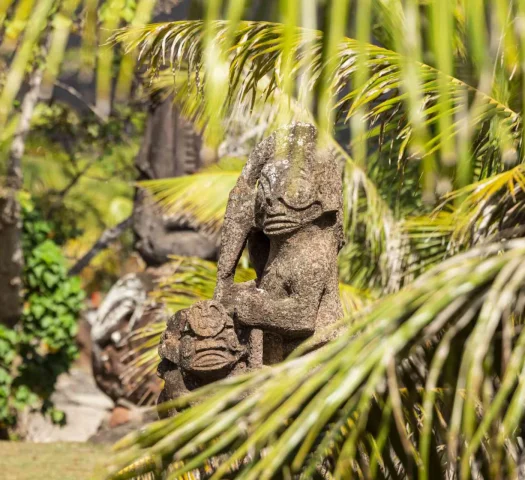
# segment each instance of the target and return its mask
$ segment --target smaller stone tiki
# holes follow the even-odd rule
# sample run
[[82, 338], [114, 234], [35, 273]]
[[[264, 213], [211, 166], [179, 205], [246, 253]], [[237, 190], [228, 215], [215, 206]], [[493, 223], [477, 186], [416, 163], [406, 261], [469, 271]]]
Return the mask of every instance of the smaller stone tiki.
[[[197, 387], [226, 376], [282, 361], [301, 341], [341, 318], [342, 314], [338, 285], [337, 255], [342, 245], [342, 176], [341, 169], [330, 149], [319, 146], [315, 126], [303, 123], [294, 123], [278, 130], [257, 145], [230, 195], [222, 232], [215, 300], [197, 303], [190, 308], [179, 312], [169, 321], [159, 349], [162, 362], [158, 372], [165, 381], [165, 388], [158, 401], [169, 400]], [[236, 266], [246, 246], [257, 277], [255, 281], [242, 283], [233, 283]], [[327, 340], [320, 335], [319, 343]]]
[[161, 360], [158, 370], [159, 374], [165, 381], [165, 386], [159, 398], [159, 403], [175, 398], [209, 382], [234, 374], [245, 372], [248, 353], [248, 342], [249, 332], [234, 328], [233, 320], [228, 314], [223, 306], [218, 301], [202, 301], [196, 303], [189, 308], [179, 311], [168, 321], [166, 329], [162, 336], [159, 352]]

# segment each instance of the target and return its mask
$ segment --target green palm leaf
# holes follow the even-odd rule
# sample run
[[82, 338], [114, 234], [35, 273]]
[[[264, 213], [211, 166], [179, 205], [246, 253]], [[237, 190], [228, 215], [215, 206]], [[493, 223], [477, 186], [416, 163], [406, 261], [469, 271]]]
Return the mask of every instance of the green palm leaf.
[[[523, 387], [518, 380], [525, 370], [525, 336], [519, 323], [525, 292], [525, 240], [516, 240], [503, 244], [486, 245], [450, 259], [428, 272], [402, 291], [377, 303], [371, 310], [358, 314], [339, 337], [313, 353], [306, 354], [308, 342], [288, 360], [277, 366], [212, 384], [173, 402], [178, 409], [193, 404], [173, 418], [154, 423], [121, 441], [117, 446], [122, 452], [110, 478], [131, 478], [120, 475], [118, 470], [140, 458], [145, 472], [160, 471], [173, 463], [169, 478], [177, 478], [186, 472], [215, 465], [213, 478], [229, 477], [235, 471], [235, 478], [260, 479], [302, 472], [301, 478], [314, 478], [319, 468], [338, 477], [372, 468], [382, 478], [419, 475], [423, 478], [460, 470], [461, 478], [466, 478], [472, 469], [513, 473], [518, 467], [518, 428], [525, 412], [522, 401]], [[458, 358], [445, 354], [450, 350], [461, 352]]]
[[[141, 0], [135, 7], [134, 2], [126, 4], [125, 0], [108, 0], [99, 6], [97, 0], [66, 0], [59, 2], [48, 0], [9, 0], [0, 4], [0, 27], [3, 31], [0, 54], [15, 53], [0, 91], [0, 129], [3, 129], [12, 113], [14, 102], [21, 89], [25, 76], [38, 62], [34, 61], [35, 51], [41, 44], [47, 46], [43, 56], [45, 67], [41, 97], [47, 99], [51, 98], [55, 82], [61, 72], [68, 49], [68, 40], [71, 33], [77, 28], [82, 31], [82, 46], [80, 64], [81, 79], [86, 82], [91, 81], [94, 70], [97, 74], [97, 96], [96, 103], [99, 114], [105, 118], [111, 111], [112, 86], [111, 82], [113, 61], [115, 57], [114, 46], [104, 45], [114, 30], [129, 23], [136, 26], [142, 26], [150, 20], [155, 0]], [[128, 102], [135, 64], [135, 54], [124, 55], [116, 88], [116, 101], [120, 103]], [[126, 20], [123, 11], [125, 7], [132, 10], [132, 18]], [[10, 9], [11, 3], [15, 3], [15, 7]]]
[[39, 38], [47, 23], [48, 17], [54, 4], [54, 0], [39, 0], [33, 10], [29, 5], [31, 13], [30, 20], [31, 28], [27, 29], [20, 46], [16, 52], [3, 87], [0, 94], [0, 130], [3, 130], [7, 124], [8, 118], [12, 110], [14, 101], [19, 91], [25, 76], [26, 69], [33, 55], [33, 50], [38, 43]]
[[[295, 28], [293, 35], [288, 35], [285, 25], [263, 22], [240, 22], [235, 34], [235, 41], [230, 50], [228, 104], [235, 105], [248, 99], [252, 104], [259, 98], [271, 98], [276, 91], [282, 91], [287, 80], [283, 75], [282, 65], [285, 61], [283, 49], [285, 38], [293, 43], [287, 47], [293, 59], [293, 67], [288, 74], [295, 78], [307, 67], [311, 73], [309, 83], [302, 83], [295, 96], [300, 104], [308, 97], [307, 93], [318, 88], [329, 88], [339, 100], [334, 106], [339, 117], [347, 120], [357, 111], [366, 107], [368, 111], [366, 118], [373, 124], [382, 118], [394, 115], [406, 100], [407, 94], [400, 89], [404, 78], [403, 67], [405, 60], [401, 54], [370, 44], [364, 44], [345, 37], [338, 46], [336, 51], [337, 67], [332, 76], [322, 86], [318, 85], [324, 67], [322, 58], [323, 32]], [[445, 113], [452, 117], [466, 97], [476, 98], [476, 113], [470, 127], [480, 132], [489, 122], [496, 122], [504, 137], [512, 143], [505, 148], [518, 148], [520, 115], [494, 96], [424, 63], [417, 63], [422, 99], [422, 115], [425, 127], [430, 128], [440, 121], [444, 113], [438, 104], [445, 84], [451, 111]], [[205, 85], [207, 73], [202, 63], [204, 23], [200, 21], [181, 21], [130, 29], [119, 33], [115, 38], [127, 45], [129, 49], [138, 49], [141, 57], [154, 75], [166, 65], [177, 71], [183, 63], [191, 73], [198, 73], [199, 83]], [[457, 135], [460, 122], [454, 121], [438, 135], [430, 138], [409, 155], [416, 157], [429, 155], [439, 150], [443, 142]], [[413, 125], [408, 122], [406, 116], [398, 115], [400, 121], [404, 118], [394, 139], [401, 145], [400, 156], [404, 155], [413, 134]], [[213, 23], [214, 42], [221, 46], [228, 38], [229, 24], [223, 20]], [[365, 84], [350, 88], [349, 93], [342, 93], [352, 85], [358, 63], [363, 64], [371, 76]], [[322, 111], [318, 115], [322, 117], [331, 113]], [[215, 113], [223, 116], [226, 108]], [[367, 135], [378, 135], [377, 129]], [[266, 80], [265, 84], [261, 87], [260, 82]]]
[[[407, 218], [400, 224], [403, 234], [412, 244], [411, 252], [418, 256], [406, 270], [405, 275], [416, 275], [438, 263], [447, 257], [476, 245], [493, 241], [500, 241], [522, 236], [525, 232], [523, 225], [525, 221], [525, 172], [523, 164], [517, 167], [472, 184], [446, 195], [442, 204], [431, 215]], [[456, 208], [458, 199], [462, 199]]]
[[178, 215], [184, 215], [194, 225], [206, 231], [216, 234], [221, 227], [225, 212], [229, 194], [237, 180], [245, 163], [245, 159], [226, 158], [192, 175], [140, 182], [140, 185], [152, 193], [156, 201], [164, 210], [167, 214]]

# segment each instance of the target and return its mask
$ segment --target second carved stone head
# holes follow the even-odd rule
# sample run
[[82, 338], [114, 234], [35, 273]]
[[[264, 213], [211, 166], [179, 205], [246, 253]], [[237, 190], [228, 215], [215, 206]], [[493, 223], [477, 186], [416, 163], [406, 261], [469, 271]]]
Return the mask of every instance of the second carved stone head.
[[222, 377], [232, 369], [246, 354], [246, 346], [241, 343], [235, 330], [233, 321], [224, 308], [219, 302], [210, 300], [195, 303], [190, 308], [178, 311], [168, 322], [167, 328], [163, 335], [159, 349], [160, 357], [178, 366], [183, 373], [189, 373], [201, 378], [209, 378]]

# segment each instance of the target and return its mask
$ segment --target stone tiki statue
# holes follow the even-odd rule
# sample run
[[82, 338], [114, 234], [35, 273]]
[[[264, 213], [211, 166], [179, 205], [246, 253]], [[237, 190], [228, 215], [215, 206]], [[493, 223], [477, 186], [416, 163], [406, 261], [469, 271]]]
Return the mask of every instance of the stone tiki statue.
[[[182, 393], [219, 378], [282, 361], [302, 340], [343, 317], [339, 296], [337, 268], [337, 254], [342, 245], [342, 187], [341, 170], [330, 150], [319, 146], [315, 126], [303, 123], [294, 123], [278, 130], [257, 145], [230, 195], [222, 232], [217, 281], [214, 300], [197, 304], [186, 310], [179, 312], [169, 321], [159, 349], [162, 360], [158, 373], [165, 379], [165, 389], [158, 401], [175, 398]], [[256, 281], [233, 283], [236, 266], [246, 246], [257, 275]]]

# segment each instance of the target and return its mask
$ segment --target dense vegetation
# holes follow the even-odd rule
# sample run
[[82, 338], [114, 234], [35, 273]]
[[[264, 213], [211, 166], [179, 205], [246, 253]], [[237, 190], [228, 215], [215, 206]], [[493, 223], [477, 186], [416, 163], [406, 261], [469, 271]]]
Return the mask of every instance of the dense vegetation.
[[54, 231], [51, 224], [43, 220], [41, 214], [35, 209], [30, 200], [26, 199], [23, 204], [23, 235], [22, 239], [24, 256], [24, 308], [20, 322], [13, 329], [0, 324], [0, 430], [15, 425], [19, 412], [28, 407], [37, 408], [45, 414], [49, 414], [55, 423], [65, 422], [64, 413], [54, 409], [50, 398], [59, 375], [67, 371], [78, 354], [76, 342], [77, 324], [85, 295], [78, 277], [69, 277], [66, 260], [59, 245], [52, 239]]
[[[222, 22], [217, 2], [209, 6], [204, 21], [158, 24], [121, 33], [117, 38], [138, 51], [154, 77], [166, 68], [188, 70], [187, 82], [174, 83], [178, 101], [207, 128], [210, 141], [220, 138], [232, 117], [250, 112], [271, 128], [292, 118], [315, 122], [345, 164], [346, 247], [340, 254], [340, 278], [360, 300], [345, 320], [345, 334], [312, 354], [306, 345], [280, 366], [213, 385], [175, 402], [183, 412], [173, 419], [160, 421], [123, 440], [112, 478], [128, 478], [133, 474], [161, 471], [170, 479], [204, 467], [216, 478], [249, 478], [469, 478], [516, 478], [522, 463], [522, 392], [523, 240], [513, 238], [522, 236], [523, 208], [523, 51], [521, 22], [525, 13], [523, 2], [407, 2], [370, 0], [348, 8], [349, 2], [330, 2], [317, 23], [315, 10], [299, 4], [282, 3], [281, 23], [241, 22], [242, 9], [232, 2]], [[146, 185], [166, 208], [185, 209], [196, 222], [214, 228], [226, 201], [226, 182], [233, 181], [229, 173], [208, 170], [192, 177], [160, 181]], [[347, 21], [356, 38], [344, 37]], [[211, 194], [202, 197], [204, 185]], [[311, 30], [321, 23], [324, 31]]]
[[[306, 346], [281, 365], [196, 391], [176, 404], [184, 411], [176, 418], [154, 423], [121, 442], [110, 476], [124, 479], [144, 473], [174, 478], [202, 468], [219, 478], [459, 478], [518, 478], [523, 467], [524, 358], [524, 208], [525, 2], [521, 0], [338, 0], [272, 3], [263, 21], [245, 21], [250, 1], [208, 1], [201, 20], [147, 25], [155, 2], [94, 1], [7, 1], [0, 7], [2, 59], [5, 73], [0, 79], [0, 141], [5, 160], [0, 166], [4, 179], [0, 193], [0, 264], [11, 268], [0, 270], [0, 354], [0, 421], [13, 422], [19, 407], [50, 395], [48, 387], [25, 379], [24, 366], [51, 366], [46, 361], [58, 358], [53, 375], [65, 369], [73, 354], [72, 338], [81, 294], [74, 281], [67, 278], [63, 255], [79, 258], [103, 230], [130, 215], [134, 173], [130, 167], [142, 128], [143, 115], [131, 99], [140, 98], [141, 89], [131, 89], [134, 70], [147, 75], [154, 92], [171, 92], [184, 113], [203, 129], [207, 144], [214, 147], [244, 128], [251, 144], [290, 119], [313, 122], [344, 165], [345, 246], [339, 257], [340, 287], [347, 309], [342, 336], [313, 353]], [[226, 158], [192, 176], [143, 183], [167, 211], [183, 213], [195, 227], [214, 233], [219, 232], [227, 196], [242, 167], [244, 158]], [[153, 295], [174, 310], [211, 295], [216, 265], [197, 259], [175, 259], [179, 268]], [[60, 86], [60, 72], [71, 70], [86, 80], [96, 78], [95, 102], [82, 100], [84, 110], [42, 103]], [[163, 325], [151, 325], [141, 334], [146, 340], [132, 366], [134, 375], [151, 375], [157, 362], [156, 347]], [[118, 253], [109, 254], [98, 264], [117, 266], [99, 277], [100, 268], [84, 277], [86, 287], [95, 289], [119, 276], [119, 262], [129, 249], [129, 238]], [[46, 222], [31, 213], [22, 238], [20, 193], [29, 189]], [[50, 239], [47, 224], [58, 220], [60, 238]], [[24, 262], [18, 261], [24, 237]], [[68, 42], [70, 33], [80, 43]]]
[[[89, 294], [108, 289], [118, 277], [131, 249], [132, 239], [129, 232], [82, 270], [82, 282], [69, 272], [104, 232], [130, 216], [133, 203], [134, 157], [138, 151], [145, 115], [137, 101], [142, 93], [131, 89], [134, 69], [133, 58], [109, 47], [98, 49], [97, 45], [111, 29], [131, 23], [138, 25], [149, 19], [154, 2], [127, 3], [120, 8], [113, 2], [79, 8], [81, 2], [21, 1], [0, 4], [0, 194], [0, 312], [1, 346], [0, 429], [3, 437], [13, 430], [19, 411], [27, 407], [50, 413], [53, 421], [64, 422], [63, 415], [53, 409], [50, 400], [58, 376], [69, 369], [77, 354], [76, 335], [81, 310], [86, 308], [84, 288]], [[113, 67], [120, 73], [117, 99], [112, 94]]]

